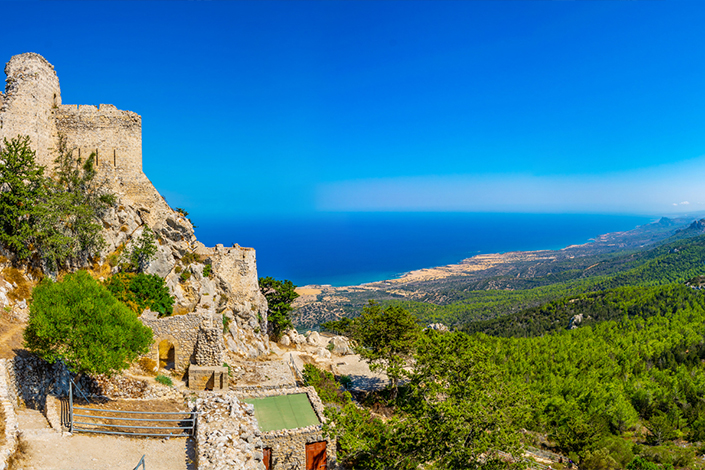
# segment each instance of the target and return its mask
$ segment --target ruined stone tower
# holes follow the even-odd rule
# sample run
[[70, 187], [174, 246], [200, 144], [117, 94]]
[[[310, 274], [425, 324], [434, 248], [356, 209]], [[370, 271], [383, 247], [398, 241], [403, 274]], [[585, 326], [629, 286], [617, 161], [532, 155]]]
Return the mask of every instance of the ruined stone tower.
[[119, 110], [114, 105], [62, 105], [59, 81], [53, 66], [38, 53], [25, 53], [12, 57], [5, 67], [6, 79], [5, 94], [0, 93], [0, 139], [28, 135], [37, 156], [37, 162], [50, 170], [57, 155], [60, 137], [64, 138], [68, 148], [84, 160], [94, 153], [98, 175], [107, 182], [116, 194], [127, 201], [148, 207], [165, 206], [165, 202], [142, 171], [142, 148], [141, 117], [134, 112]]

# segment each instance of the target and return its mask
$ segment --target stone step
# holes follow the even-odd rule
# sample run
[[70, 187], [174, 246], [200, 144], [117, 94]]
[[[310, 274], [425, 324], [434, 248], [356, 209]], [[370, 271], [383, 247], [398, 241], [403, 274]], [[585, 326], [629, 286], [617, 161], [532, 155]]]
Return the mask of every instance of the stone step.
[[44, 430], [51, 432], [50, 426], [46, 418], [40, 411], [36, 410], [24, 409], [17, 412], [18, 421], [19, 427], [22, 432]]

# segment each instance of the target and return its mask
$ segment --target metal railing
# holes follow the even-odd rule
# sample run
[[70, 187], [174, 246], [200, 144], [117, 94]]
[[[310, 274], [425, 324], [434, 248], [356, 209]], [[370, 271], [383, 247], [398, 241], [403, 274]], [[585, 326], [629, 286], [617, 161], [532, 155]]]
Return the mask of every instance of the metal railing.
[[133, 470], [138, 470], [141, 465], [142, 469], [142, 470], [146, 470], [145, 461], [144, 462], [145, 456], [144, 454], [137, 465]]
[[290, 353], [290, 366], [295, 375], [295, 379], [303, 384], [305, 384], [305, 382], [303, 374], [298, 367], [294, 361], [293, 356], [294, 355]]
[[[69, 391], [69, 432], [84, 432], [117, 435], [122, 435], [146, 437], [188, 437], [194, 434], [196, 423], [197, 413], [192, 411], [170, 412], [144, 411], [118, 410], [75, 406], [73, 402], [73, 381]], [[84, 418], [92, 421], [76, 421], [76, 418]], [[137, 418], [129, 415], [137, 415], [142, 417]]]

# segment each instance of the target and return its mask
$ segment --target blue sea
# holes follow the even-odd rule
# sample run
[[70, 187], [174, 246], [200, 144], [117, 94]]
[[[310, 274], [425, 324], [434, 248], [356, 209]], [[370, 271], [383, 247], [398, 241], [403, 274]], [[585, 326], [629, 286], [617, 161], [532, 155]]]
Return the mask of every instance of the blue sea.
[[656, 219], [643, 216], [613, 215], [447, 213], [325, 213], [304, 218], [242, 219], [195, 220], [197, 238], [209, 247], [219, 243], [229, 246], [235, 243], [256, 249], [259, 275], [291, 280], [295, 285], [328, 284], [335, 286], [353, 285], [394, 278], [412, 270], [455, 263], [477, 254], [546, 249], [559, 249], [572, 244], [582, 244], [604, 233], [628, 230]]

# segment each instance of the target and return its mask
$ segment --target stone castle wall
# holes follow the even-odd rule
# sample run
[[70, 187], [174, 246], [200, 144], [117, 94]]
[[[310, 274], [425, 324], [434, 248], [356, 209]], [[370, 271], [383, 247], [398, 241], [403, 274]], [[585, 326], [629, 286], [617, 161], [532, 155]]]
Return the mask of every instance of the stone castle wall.
[[138, 114], [128, 111], [119, 110], [113, 105], [102, 104], [98, 107], [87, 105], [61, 105], [53, 111], [57, 133], [65, 136], [67, 146], [84, 159], [95, 153], [98, 172], [111, 171], [128, 178], [142, 172], [141, 118]]

